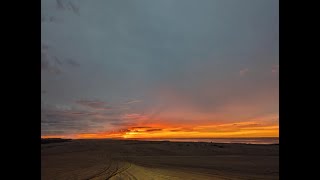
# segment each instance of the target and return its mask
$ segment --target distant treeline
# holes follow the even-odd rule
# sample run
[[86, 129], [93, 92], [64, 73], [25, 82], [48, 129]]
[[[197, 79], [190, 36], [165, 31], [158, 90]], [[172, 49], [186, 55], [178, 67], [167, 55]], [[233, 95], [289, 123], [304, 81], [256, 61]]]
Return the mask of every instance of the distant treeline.
[[57, 138], [44, 138], [46, 139], [41, 138], [41, 144], [53, 143], [57, 143], [71, 141], [71, 139], [67, 139]]

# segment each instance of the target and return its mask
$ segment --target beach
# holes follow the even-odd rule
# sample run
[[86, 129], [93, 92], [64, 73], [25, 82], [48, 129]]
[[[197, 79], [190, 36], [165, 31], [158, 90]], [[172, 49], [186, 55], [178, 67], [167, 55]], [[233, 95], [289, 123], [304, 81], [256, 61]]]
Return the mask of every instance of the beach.
[[120, 179], [156, 180], [169, 179], [230, 179], [234, 180], [247, 179], [279, 179], [279, 144], [252, 144], [230, 143], [192, 142], [149, 141], [127, 140], [106, 140], [108, 139], [94, 140], [74, 140], [63, 142], [41, 144], [41, 176], [43, 180], [56, 179], [109, 179], [113, 180]]

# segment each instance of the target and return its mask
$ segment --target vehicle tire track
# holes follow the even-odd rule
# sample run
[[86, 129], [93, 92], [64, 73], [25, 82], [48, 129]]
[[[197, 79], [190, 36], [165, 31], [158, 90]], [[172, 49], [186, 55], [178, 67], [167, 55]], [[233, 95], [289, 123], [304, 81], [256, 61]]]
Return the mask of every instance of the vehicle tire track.
[[120, 169], [119, 166], [119, 161], [117, 164], [117, 168], [115, 172], [112, 174], [110, 175], [112, 176], [107, 177], [107, 179], [105, 180], [109, 180], [109, 179], [118, 175], [126, 171], [130, 168], [131, 168], [132, 165], [130, 165], [132, 164], [127, 162], [128, 166], [129, 167], [122, 168], [124, 169], [118, 170]]
[[109, 166], [108, 166], [100, 172], [96, 174], [91, 177], [90, 177], [85, 180], [91, 180], [95, 178], [97, 178], [101, 176], [109, 170], [112, 164], [112, 161], [110, 161]]

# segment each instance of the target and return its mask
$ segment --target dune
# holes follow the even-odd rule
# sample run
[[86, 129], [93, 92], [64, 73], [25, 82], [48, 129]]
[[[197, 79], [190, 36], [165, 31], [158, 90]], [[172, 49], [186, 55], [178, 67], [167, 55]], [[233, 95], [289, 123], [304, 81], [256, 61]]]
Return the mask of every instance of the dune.
[[73, 140], [65, 142], [58, 142], [50, 144], [41, 144], [41, 175], [43, 180], [56, 179], [108, 179], [112, 180], [123, 179], [149, 180], [176, 179], [230, 179], [234, 180], [247, 179], [279, 179], [279, 145], [265, 145], [235, 144], [212, 143], [190, 142], [147, 141], [125, 140]]

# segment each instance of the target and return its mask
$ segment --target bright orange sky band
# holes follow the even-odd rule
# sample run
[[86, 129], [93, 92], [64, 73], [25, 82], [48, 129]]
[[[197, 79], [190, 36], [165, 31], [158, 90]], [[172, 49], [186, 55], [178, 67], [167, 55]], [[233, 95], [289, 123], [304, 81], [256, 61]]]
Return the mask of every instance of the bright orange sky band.
[[42, 138], [61, 138], [84, 139], [92, 139], [113, 138], [117, 138], [134, 139], [139, 138], [143, 139], [162, 138], [166, 139], [167, 138], [243, 138], [266, 137], [279, 137], [279, 128], [278, 123], [263, 123], [256, 121], [249, 121], [245, 122], [233, 123], [228, 123], [212, 125], [195, 125], [175, 126], [163, 125], [159, 124], [155, 125], [135, 127], [128, 127], [128, 128], [115, 131], [100, 132], [92, 133], [73, 134], [61, 135], [54, 135], [42, 136]]

